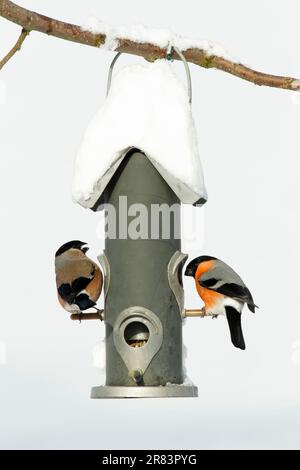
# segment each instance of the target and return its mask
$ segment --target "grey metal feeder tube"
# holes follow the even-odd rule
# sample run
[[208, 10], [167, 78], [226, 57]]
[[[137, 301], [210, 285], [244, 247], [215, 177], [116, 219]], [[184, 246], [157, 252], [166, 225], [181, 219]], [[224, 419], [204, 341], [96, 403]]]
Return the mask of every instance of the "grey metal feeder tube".
[[[195, 389], [183, 392], [172, 392], [173, 387], [158, 387], [168, 383], [183, 384], [182, 339], [182, 319], [181, 315], [183, 291], [181, 284], [181, 266], [186, 257], [180, 251], [180, 202], [178, 198], [146, 156], [138, 150], [133, 150], [126, 156], [110, 182], [104, 195], [105, 201], [115, 208], [117, 217], [107, 211], [106, 218], [108, 233], [105, 244], [105, 255], [109, 270], [109, 276], [105, 301], [106, 347], [106, 387], [94, 387], [91, 397], [114, 396], [152, 396], [149, 387], [157, 387], [155, 390], [170, 389], [165, 396], [196, 396]], [[118, 221], [126, 216], [120, 206], [120, 200], [125, 201], [124, 195], [127, 199], [127, 207], [131, 208], [133, 204], [143, 204], [147, 210], [148, 239], [132, 239], [125, 233], [119, 233], [122, 228]], [[160, 221], [158, 239], [151, 239], [151, 230], [155, 230], [151, 209], [156, 205], [166, 204], [169, 208], [175, 204], [175, 210], [168, 220]], [[119, 387], [135, 387], [133, 395], [120, 392], [112, 393]], [[163, 226], [167, 223], [170, 229], [170, 237], [163, 239]], [[133, 347], [134, 341], [143, 340], [145, 345], [137, 348]], [[137, 217], [127, 216], [128, 226]], [[112, 228], [116, 222], [116, 237], [112, 236]], [[175, 288], [171, 289], [174, 272], [176, 277], [173, 281]]]

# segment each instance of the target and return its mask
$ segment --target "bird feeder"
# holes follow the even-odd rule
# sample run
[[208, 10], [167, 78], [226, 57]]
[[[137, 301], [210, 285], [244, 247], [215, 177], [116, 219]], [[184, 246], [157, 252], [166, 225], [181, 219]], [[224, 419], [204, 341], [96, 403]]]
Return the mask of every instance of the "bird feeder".
[[[104, 275], [104, 309], [106, 360], [106, 385], [92, 387], [91, 398], [162, 397], [197, 397], [197, 387], [186, 383], [183, 370], [182, 343], [182, 320], [185, 314], [182, 269], [187, 257], [181, 250], [180, 227], [180, 213], [181, 203], [201, 205], [207, 200], [198, 150], [196, 133], [191, 112], [191, 96], [190, 77], [187, 65], [189, 93], [176, 76], [169, 61], [163, 60], [124, 68], [111, 80], [113, 66], [118, 54], [111, 65], [106, 101], [87, 129], [76, 162], [73, 192], [74, 199], [84, 207], [94, 211], [105, 210], [106, 231], [105, 250], [99, 257]], [[135, 228], [134, 236], [129, 233]]]

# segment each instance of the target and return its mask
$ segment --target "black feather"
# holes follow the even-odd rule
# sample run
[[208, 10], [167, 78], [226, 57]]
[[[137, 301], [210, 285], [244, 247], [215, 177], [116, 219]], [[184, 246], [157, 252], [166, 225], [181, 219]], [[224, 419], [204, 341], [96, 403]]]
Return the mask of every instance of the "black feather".
[[226, 313], [226, 315], [230, 331], [231, 339], [233, 345], [238, 348], [245, 350], [246, 348], [242, 330], [241, 321], [241, 315], [237, 310], [232, 307], [228, 306], [225, 307]]
[[[218, 281], [217, 279], [213, 278], [209, 278], [209, 279], [202, 281], [201, 282], [201, 286], [209, 288], [212, 288]], [[200, 284], [200, 281], [199, 282]]]
[[[86, 288], [91, 281], [91, 278], [83, 277], [79, 277], [72, 282], [72, 290], [75, 294], [76, 295]], [[93, 274], [94, 273], [91, 273], [91, 277]]]
[[251, 295], [247, 287], [241, 286], [237, 284], [233, 283], [226, 283], [217, 287], [216, 291], [225, 295], [229, 297], [234, 297], [242, 299], [246, 301], [247, 300], [251, 301], [250, 300]]
[[207, 261], [215, 260], [218, 259], [212, 256], [203, 255], [193, 259], [194, 260], [190, 261], [186, 267], [185, 271], [185, 275], [187, 276], [191, 276], [195, 277], [195, 274], [200, 263]]
[[80, 250], [83, 251], [82, 248], [85, 245], [87, 245], [87, 243], [77, 240], [72, 240], [74, 241], [70, 241], [64, 244], [59, 248], [55, 254], [55, 258], [56, 257], [62, 254], [68, 250], [72, 248], [75, 248]]
[[72, 304], [73, 303], [76, 296], [76, 293], [74, 293], [70, 284], [63, 284], [58, 288], [58, 292], [61, 298], [68, 302], [70, 304]]
[[97, 304], [91, 300], [88, 296], [87, 294], [81, 294], [77, 296], [74, 302], [80, 309], [82, 311], [86, 310], [86, 309], [94, 307]]
[[63, 284], [58, 288], [58, 292], [61, 297], [70, 304], [74, 303], [74, 301], [76, 297], [80, 292], [86, 288], [91, 281], [91, 279], [85, 277], [81, 277], [76, 279], [71, 283], [73, 284], [66, 284], [68, 283]]

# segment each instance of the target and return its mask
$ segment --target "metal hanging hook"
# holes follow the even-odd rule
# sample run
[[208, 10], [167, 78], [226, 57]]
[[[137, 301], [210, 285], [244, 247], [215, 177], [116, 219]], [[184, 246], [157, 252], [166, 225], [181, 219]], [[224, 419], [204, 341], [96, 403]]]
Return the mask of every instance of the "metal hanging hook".
[[[173, 50], [174, 50], [182, 61], [183, 61], [187, 78], [188, 89], [189, 103], [193, 102], [192, 101], [192, 86], [190, 70], [187, 62], [184, 56], [180, 50], [177, 47], [170, 44], [167, 49], [167, 53], [166, 58], [168, 60], [172, 60], [172, 56]], [[112, 80], [112, 76], [115, 63], [122, 53], [118, 52], [113, 59], [110, 65], [109, 69], [107, 82], [106, 97], [108, 96], [111, 86]]]
[[187, 79], [188, 89], [189, 103], [192, 103], [192, 86], [191, 75], [188, 63], [183, 54], [176, 46], [171, 46], [171, 51], [170, 53], [172, 58], [172, 49], [175, 51], [182, 61], [184, 65]]
[[118, 52], [113, 59], [110, 65], [109, 69], [107, 82], [106, 97], [108, 96], [110, 90], [112, 79], [112, 75], [114, 66], [117, 60], [122, 53], [120, 52]]

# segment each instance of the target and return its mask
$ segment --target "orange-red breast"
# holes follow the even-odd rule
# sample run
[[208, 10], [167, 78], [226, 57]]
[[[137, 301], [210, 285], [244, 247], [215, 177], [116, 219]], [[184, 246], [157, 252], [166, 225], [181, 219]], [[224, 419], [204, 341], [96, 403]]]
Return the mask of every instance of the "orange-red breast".
[[102, 272], [96, 263], [86, 256], [88, 248], [85, 243], [78, 240], [74, 240], [64, 244], [58, 250], [55, 255], [55, 264], [56, 280], [58, 299], [64, 309], [71, 313], [79, 313], [92, 307], [96, 308], [95, 305], [101, 293], [103, 280]]
[[187, 266], [185, 272], [185, 276], [192, 276], [195, 280], [196, 288], [198, 293], [205, 305], [205, 312], [211, 315], [225, 315], [228, 322], [231, 336], [231, 340], [234, 346], [241, 349], [246, 348], [241, 325], [241, 313], [245, 302], [254, 314], [256, 306], [253, 301], [252, 295], [238, 274], [228, 265], [222, 261], [212, 256], [201, 256], [192, 260]]

